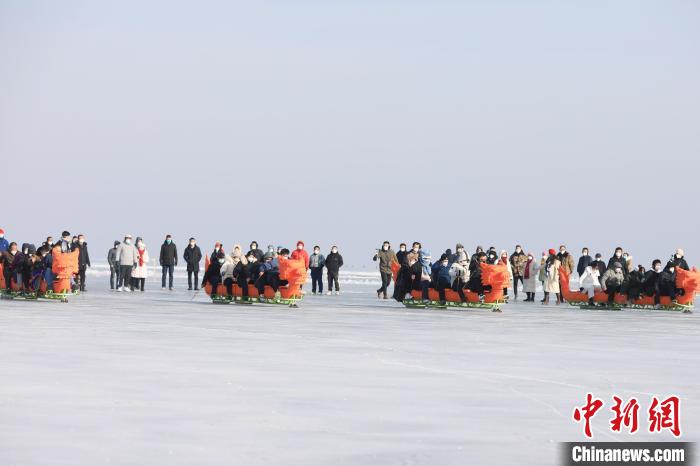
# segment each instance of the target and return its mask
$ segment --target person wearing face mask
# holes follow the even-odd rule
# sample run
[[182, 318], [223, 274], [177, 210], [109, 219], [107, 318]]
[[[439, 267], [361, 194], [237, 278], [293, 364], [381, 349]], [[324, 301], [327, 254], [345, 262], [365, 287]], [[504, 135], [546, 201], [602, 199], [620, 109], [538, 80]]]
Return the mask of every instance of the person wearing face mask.
[[177, 265], [178, 259], [177, 248], [170, 234], [168, 234], [160, 248], [159, 263], [162, 270], [161, 281], [162, 289], [164, 290], [166, 286], [166, 276], [168, 279], [168, 287], [171, 292], [173, 289], [173, 281], [174, 269]]
[[49, 236], [46, 239], [46, 240], [43, 245], [47, 247], [49, 251], [52, 247], [53, 247], [54, 243], [53, 237]]
[[396, 255], [391, 248], [389, 241], [385, 241], [382, 245], [381, 249], [377, 250], [372, 260], [379, 263], [379, 268], [382, 286], [377, 291], [378, 299], [388, 299], [388, 294], [387, 290], [392, 280], [392, 273], [391, 264], [394, 262], [398, 262]]
[[214, 249], [210, 256], [210, 262], [214, 262], [219, 252], [225, 253], [223, 246], [218, 240], [215, 244]]
[[601, 288], [608, 296], [608, 305], [613, 305], [615, 293], [621, 292], [620, 291], [625, 278], [623, 271], [624, 268], [621, 262], [614, 262], [611, 267], [607, 270], [600, 280]]
[[397, 260], [399, 264], [403, 264], [406, 259], [407, 251], [407, 246], [405, 243], [401, 243], [399, 247], [399, 251], [397, 252], [396, 253]]
[[[543, 251], [539, 263], [538, 281], [541, 283], [543, 290], [544, 290], [546, 278], [546, 262], [548, 258], [548, 255], [546, 251]], [[544, 303], [544, 300], [540, 301]]]
[[133, 287], [136, 290], [145, 291], [145, 281], [148, 275], [148, 269], [149, 255], [145, 244], [142, 238], [137, 237], [136, 241], [137, 261], [132, 273]]
[[226, 260], [225, 253], [221, 250], [216, 253], [215, 260], [211, 261], [204, 274], [201, 286], [203, 289], [208, 282], [211, 286], [211, 297], [215, 297], [217, 294], [217, 290], [218, 286], [221, 282], [221, 269]]
[[113, 247], [108, 252], [107, 258], [108, 264], [110, 268], [110, 289], [114, 290], [116, 284], [118, 284], [119, 278], [119, 263], [116, 256], [117, 248], [121, 242], [115, 240]]
[[644, 281], [646, 274], [645, 268], [641, 265], [636, 268], [631, 266], [631, 257], [627, 265], [631, 267], [632, 267], [627, 276], [623, 284], [621, 292], [626, 295], [630, 303], [639, 298], [643, 291], [644, 287]]
[[29, 285], [30, 289], [36, 292], [40, 291], [41, 282], [44, 277], [46, 270], [46, 264], [45, 259], [48, 253], [48, 249], [42, 245], [31, 258], [31, 276]]
[[582, 254], [579, 258], [577, 266], [577, 272], [579, 277], [583, 274], [586, 269], [593, 261], [592, 257], [589, 254], [589, 250], [586, 246], [582, 250]]
[[561, 263], [554, 249], [550, 249], [548, 257], [545, 264], [546, 276], [544, 284], [544, 298], [542, 301], [543, 304], [549, 304], [549, 297], [550, 293], [555, 293], [556, 297], [556, 303], [558, 306], [561, 302], [561, 296], [559, 278], [559, 270], [561, 266]]
[[8, 291], [13, 289], [12, 285], [13, 281], [18, 287], [22, 284], [21, 273], [24, 261], [24, 257], [15, 242], [13, 242], [8, 245], [8, 250], [0, 253], [3, 265], [3, 272], [5, 283], [5, 287]]
[[450, 275], [450, 268], [449, 257], [447, 254], [443, 254], [440, 259], [439, 264], [435, 272], [435, 287], [439, 294], [439, 300], [441, 305], [446, 305], [446, 294], [445, 289], [452, 289], [452, 278]]
[[[615, 263], [618, 263], [623, 264], [623, 262], [626, 262], [624, 258], [623, 257], [624, 252], [622, 247], [617, 247], [615, 250], [614, 254], [609, 260], [607, 265], [607, 269], [612, 269]], [[626, 274], [626, 267], [623, 267], [623, 274]]]
[[478, 253], [476, 261], [476, 265], [470, 272], [470, 276], [467, 284], [467, 288], [471, 291], [478, 294], [480, 302], [483, 302], [484, 296], [484, 292], [488, 290], [484, 286], [481, 279], [482, 273], [481, 264], [486, 263], [487, 256], [485, 252], [482, 251]]
[[607, 266], [605, 262], [602, 258], [602, 254], [598, 253], [595, 254], [595, 259], [592, 261], [590, 265], [594, 267], [597, 267], [599, 274], [599, 276], [602, 276], [605, 272], [607, 270]]
[[120, 265], [120, 274], [118, 282], [117, 291], [122, 292], [128, 292], [133, 291], [132, 280], [132, 272], [134, 267], [138, 265], [138, 252], [136, 248], [132, 243], [133, 237], [128, 233], [121, 244], [117, 246], [116, 257]]
[[561, 264], [561, 267], [570, 275], [574, 269], [574, 265], [575, 267], [573, 256], [569, 254], [565, 245], [561, 245], [557, 257]]
[[518, 280], [524, 287], [524, 276], [525, 266], [528, 260], [520, 245], [516, 245], [514, 253], [510, 256], [509, 260], [513, 277], [513, 284], [514, 298], [517, 302], [518, 296]]
[[672, 277], [668, 275], [662, 279], [664, 271], [661, 260], [655, 259], [652, 263], [651, 270], [646, 272], [643, 283], [643, 293], [648, 296], [654, 296], [654, 302], [656, 309], [660, 308], [660, 299], [662, 295], [671, 296], [672, 294], [675, 299], [675, 277], [673, 277], [673, 286], [669, 287], [669, 281]]
[[22, 258], [22, 262], [20, 266], [19, 272], [21, 275], [21, 282], [23, 289], [28, 290], [31, 278], [32, 258], [36, 252], [36, 248], [34, 244], [27, 243], [23, 243], [21, 248]]
[[74, 236], [73, 235], [70, 246], [70, 251], [74, 251], [77, 248], [78, 244], [78, 235]]
[[196, 244], [195, 238], [190, 238], [188, 246], [185, 249], [183, 257], [187, 266], [188, 284], [188, 290], [192, 290], [194, 284], [194, 291], [198, 290], [198, 283], [199, 264], [202, 258], [202, 254], [200, 248]]
[[313, 254], [309, 257], [309, 267], [311, 272], [312, 286], [312, 294], [316, 295], [317, 289], [318, 287], [318, 294], [323, 295], [323, 269], [325, 266], [326, 258], [320, 251], [320, 246], [316, 245], [313, 250]]
[[487, 258], [486, 260], [487, 264], [494, 265], [498, 263], [499, 261], [499, 256], [495, 249], [491, 248], [490, 248], [487, 253]]
[[[296, 260], [300, 259], [304, 260], [305, 268], [308, 272], [309, 266], [309, 255], [305, 248], [304, 242], [300, 240], [296, 243], [296, 248], [291, 254], [291, 259], [296, 259]], [[300, 289], [303, 288], [303, 284], [300, 285]], [[302, 290], [302, 295], [304, 292]], [[281, 251], [278, 253], [281, 254]]]
[[508, 294], [508, 284], [512, 284], [513, 280], [513, 273], [511, 263], [510, 263], [508, 254], [506, 250], [502, 250], [500, 254], [500, 258], [497, 264], [505, 265], [507, 268], [508, 277], [508, 281], [506, 285], [503, 289], [503, 296], [506, 301], [509, 299]]
[[475, 253], [471, 256], [469, 269], [470, 267], [470, 273], [473, 273], [476, 268], [479, 267], [479, 255], [484, 252], [484, 251], [483, 247], [479, 245], [476, 249]]
[[61, 251], [62, 253], [66, 253], [71, 251], [71, 240], [70, 233], [67, 231], [63, 231], [61, 237], [61, 239], [58, 244], [60, 245]]
[[594, 297], [596, 292], [602, 289], [601, 286], [599, 273], [597, 268], [588, 264], [579, 278], [580, 291], [587, 293], [589, 305], [594, 305]]
[[450, 258], [450, 265], [454, 263], [458, 263], [470, 260], [469, 259], [463, 245], [461, 243], [457, 243], [455, 248], [455, 252]]
[[666, 268], [670, 267], [671, 263], [675, 267], [680, 268], [684, 270], [690, 270], [687, 262], [684, 258], [684, 252], [682, 248], [678, 248], [667, 265]]
[[73, 249], [79, 251], [78, 262], [79, 267], [78, 276], [78, 284], [80, 292], [85, 292], [86, 290], [85, 285], [86, 269], [91, 266], [88, 250], [88, 247], [83, 234], [79, 234], [77, 238], [77, 243]]
[[0, 254], [7, 251], [9, 247], [9, 243], [5, 238], [5, 233], [3, 229], [0, 229]]
[[534, 258], [533, 254], [529, 253], [526, 257], [526, 261], [523, 270], [523, 290], [526, 294], [525, 302], [534, 302], [536, 289], [537, 277], [539, 269], [538, 263]]
[[[255, 257], [257, 262], [261, 262], [263, 259], [264, 253], [260, 248], [259, 250], [258, 244], [255, 240], [250, 243], [250, 248], [246, 255], [247, 256], [248, 256], [252, 253]], [[274, 249], [273, 245], [268, 245], [268, 250], [271, 246]]]

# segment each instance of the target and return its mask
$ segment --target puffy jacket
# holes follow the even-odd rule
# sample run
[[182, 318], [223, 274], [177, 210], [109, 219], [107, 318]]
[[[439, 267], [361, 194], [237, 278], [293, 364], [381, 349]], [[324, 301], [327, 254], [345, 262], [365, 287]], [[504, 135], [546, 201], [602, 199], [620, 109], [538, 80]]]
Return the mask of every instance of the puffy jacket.
[[176, 266], [178, 261], [177, 254], [177, 249], [175, 244], [171, 242], [168, 244], [166, 240], [162, 245], [160, 250], [159, 263], [162, 266]]
[[689, 267], [686, 260], [682, 257], [678, 258], [675, 254], [666, 266], [665, 269], [667, 271], [672, 263], [674, 267], [680, 268], [685, 270], [689, 270]]
[[82, 245], [78, 244], [75, 249], [79, 250], [78, 264], [80, 268], [84, 268], [87, 266], [91, 266], [89, 256], [87, 243], [84, 242]]
[[338, 253], [331, 252], [325, 259], [325, 266], [328, 272], [328, 273], [337, 274], [339, 270], [343, 265], [343, 260], [342, 256]]
[[440, 264], [437, 269], [436, 274], [436, 283], [442, 282], [452, 285], [452, 280], [450, 274], [450, 265], [444, 265]]
[[228, 278], [233, 279], [235, 267], [236, 266], [230, 256], [226, 256], [224, 264], [221, 266], [220, 273], [222, 281]]
[[597, 269], [590, 266], [587, 266], [584, 270], [579, 279], [579, 283], [581, 287], [588, 286], [600, 286], [599, 273]]
[[569, 275], [574, 269], [574, 260], [567, 250], [564, 254], [558, 252], [557, 257], [561, 264], [561, 266]]
[[108, 264], [112, 267], [116, 265], [117, 260], [116, 255], [117, 247], [113, 247], [108, 251], [107, 260]]
[[509, 260], [512, 270], [513, 276], [523, 276], [525, 268], [527, 261], [527, 255], [521, 251], [520, 253], [514, 253], [510, 256]]
[[131, 266], [138, 262], [138, 253], [137, 249], [133, 244], [129, 244], [121, 243], [117, 248], [116, 254], [117, 260], [121, 265], [127, 266]]
[[291, 259], [302, 259], [304, 260], [305, 268], [308, 269], [309, 267], [309, 256], [308, 252], [304, 249], [300, 250], [299, 249], [295, 249], [291, 254]]
[[600, 281], [601, 285], [604, 290], [609, 286], [620, 286], [624, 282], [625, 276], [622, 271], [618, 272], [613, 268], [609, 268], [602, 277]]
[[592, 257], [589, 255], [584, 255], [579, 258], [577, 266], [577, 272], [580, 276], [584, 273], [586, 269], [593, 261]]
[[324, 267], [325, 265], [326, 259], [323, 254], [317, 254], [315, 253], [310, 256], [309, 261], [309, 268], [312, 269], [320, 269]]
[[202, 258], [202, 254], [200, 248], [196, 244], [193, 248], [188, 245], [185, 249], [183, 257], [187, 265], [187, 272], [199, 272], [199, 264]]

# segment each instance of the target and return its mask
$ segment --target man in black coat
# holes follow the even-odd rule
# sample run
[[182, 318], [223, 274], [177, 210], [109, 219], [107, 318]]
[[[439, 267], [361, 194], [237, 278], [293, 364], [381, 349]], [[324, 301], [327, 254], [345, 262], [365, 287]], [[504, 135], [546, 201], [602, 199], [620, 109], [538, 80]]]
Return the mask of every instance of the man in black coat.
[[164, 243], [162, 245], [160, 250], [159, 263], [162, 268], [162, 289], [165, 289], [166, 285], [166, 275], [169, 275], [169, 280], [168, 282], [169, 290], [173, 290], [173, 279], [174, 269], [177, 264], [177, 250], [176, 246], [172, 241], [172, 236], [168, 234], [165, 239]]
[[339, 277], [339, 270], [343, 265], [343, 260], [342, 255], [339, 254], [337, 246], [333, 245], [331, 251], [325, 259], [325, 266], [327, 270], [328, 290], [328, 294], [331, 294], [333, 290], [333, 285], [335, 284], [336, 295], [340, 293], [338, 277]]
[[90, 261], [87, 244], [85, 241], [85, 237], [83, 234], [79, 234], [77, 238], [77, 242], [74, 249], [79, 251], [78, 261], [79, 269], [78, 275], [79, 283], [79, 289], [82, 293], [86, 291], [85, 284], [86, 269], [91, 266]]
[[580, 277], [583, 274], [587, 266], [591, 265], [593, 258], [589, 254], [589, 250], [586, 246], [582, 250], [582, 254], [578, 261], [577, 268], [577, 272]]
[[183, 257], [187, 265], [188, 283], [188, 290], [192, 290], [193, 284], [192, 277], [194, 274], [194, 290], [198, 290], [198, 282], [199, 264], [202, 258], [202, 254], [200, 249], [196, 244], [195, 238], [190, 238], [188, 247], [186, 248]]

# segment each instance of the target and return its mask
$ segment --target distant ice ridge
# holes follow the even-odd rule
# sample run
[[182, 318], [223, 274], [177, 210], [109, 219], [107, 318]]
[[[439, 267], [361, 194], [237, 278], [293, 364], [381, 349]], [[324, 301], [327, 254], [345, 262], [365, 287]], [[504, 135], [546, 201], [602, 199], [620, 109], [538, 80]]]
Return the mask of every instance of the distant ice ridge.
[[[340, 273], [339, 282], [344, 284], [367, 285], [372, 285], [381, 286], [381, 279], [378, 271], [354, 271], [341, 269]], [[108, 264], [104, 263], [95, 264], [87, 270], [87, 275], [91, 277], [109, 277], [110, 273]], [[149, 271], [149, 277], [161, 277], [161, 267], [154, 262], [148, 265]], [[177, 266], [175, 269], [175, 274], [181, 276], [186, 276], [186, 266]], [[203, 264], [201, 265], [199, 279], [203, 274]], [[325, 284], [326, 278], [326, 274], [324, 269], [324, 275], [323, 279]], [[310, 282], [310, 275], [307, 281]]]

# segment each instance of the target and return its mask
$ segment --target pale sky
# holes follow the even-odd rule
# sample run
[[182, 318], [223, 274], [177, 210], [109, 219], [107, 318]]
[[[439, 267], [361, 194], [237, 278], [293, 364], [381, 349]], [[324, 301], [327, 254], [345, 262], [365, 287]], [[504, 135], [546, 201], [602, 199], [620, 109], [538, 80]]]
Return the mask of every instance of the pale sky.
[[700, 256], [698, 190], [700, 139], [700, 4], [695, 1], [562, 2], [558, 1], [261, 1], [257, 2], [85, 1], [40, 2], [0, 0], [0, 158], [4, 199], [0, 222], [9, 240], [39, 242], [48, 234], [85, 232], [96, 260], [123, 234], [141, 235], [154, 250], [170, 232], [182, 248], [192, 234], [209, 250], [213, 241], [285, 245], [291, 248], [298, 238], [327, 250], [336, 243], [352, 268], [372, 267], [371, 254], [380, 243], [420, 240], [435, 255], [461, 241], [471, 252], [477, 244], [512, 250], [516, 242], [537, 253], [565, 242], [577, 254], [584, 244], [608, 257], [619, 243], [645, 264], [655, 257], [665, 259], [680, 245], [693, 265]]

